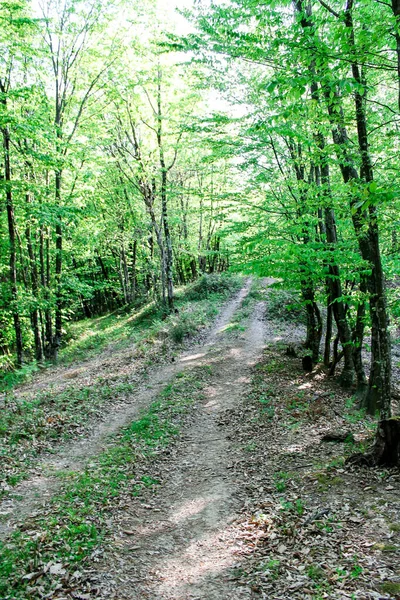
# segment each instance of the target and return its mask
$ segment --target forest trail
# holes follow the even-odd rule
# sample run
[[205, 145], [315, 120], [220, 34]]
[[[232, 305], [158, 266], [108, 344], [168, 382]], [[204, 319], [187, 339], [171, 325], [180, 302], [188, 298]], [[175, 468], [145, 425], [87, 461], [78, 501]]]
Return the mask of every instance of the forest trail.
[[[221, 426], [229, 416], [228, 411], [237, 407], [250, 380], [251, 369], [260, 357], [265, 344], [264, 303], [258, 302], [244, 332], [235, 337], [220, 335], [236, 308], [232, 304], [211, 334], [202, 352], [194, 352], [181, 358], [180, 365], [206, 364], [211, 366], [210, 377], [205, 392], [205, 398], [188, 430], [184, 432], [184, 440], [177, 454], [168, 464], [165, 482], [150, 505], [135, 502], [119, 518], [119, 526], [115, 534], [115, 541], [118, 552], [109, 557], [103, 566], [100, 580], [96, 582], [100, 589], [102, 598], [168, 600], [210, 600], [251, 598], [250, 588], [238, 588], [232, 580], [231, 570], [237, 559], [236, 535], [230, 526], [242, 504], [239, 487], [232, 468], [232, 448], [235, 444]], [[248, 291], [248, 285], [241, 293], [235, 306], [244, 298]]]
[[[91, 434], [68, 444], [58, 453], [41, 458], [34, 467], [35, 474], [13, 488], [13, 496], [0, 502], [0, 513], [3, 518], [0, 524], [0, 539], [13, 529], [16, 521], [20, 521], [29, 515], [36, 514], [60, 486], [61, 481], [58, 475], [65, 470], [82, 470], [92, 456], [101, 451], [108, 437], [136, 418], [154, 399], [163, 388], [177, 373], [221, 358], [220, 338], [235, 313], [250, 290], [251, 280], [249, 279], [239, 293], [227, 303], [203, 342], [185, 352], [173, 363], [156, 367], [152, 373], [140, 384], [135, 392], [127, 397], [124, 403], [116, 407], [111, 407], [103, 422], [95, 425]], [[228, 346], [223, 349], [231, 358], [232, 371], [228, 372], [220, 390], [215, 391], [217, 407], [219, 395], [226, 393], [225, 385], [231, 392], [237, 390], [230, 387], [229, 380], [236, 381], [234, 376], [238, 369], [240, 360], [247, 361], [247, 354], [243, 355], [243, 348], [232, 348]], [[245, 343], [242, 339], [242, 344], [249, 344], [249, 349], [245, 351], [250, 353], [250, 347], [257, 347], [253, 339]], [[62, 377], [62, 370], [57, 369], [57, 377]], [[230, 368], [222, 365], [218, 369]], [[212, 414], [217, 408], [211, 408]], [[253, 335], [260, 335], [255, 330]], [[105, 363], [106, 369], [110, 360]], [[214, 394], [211, 387], [209, 393]], [[249, 335], [247, 331], [245, 340]], [[39, 385], [43, 383], [40, 378]], [[253, 329], [253, 324], [249, 331]]]

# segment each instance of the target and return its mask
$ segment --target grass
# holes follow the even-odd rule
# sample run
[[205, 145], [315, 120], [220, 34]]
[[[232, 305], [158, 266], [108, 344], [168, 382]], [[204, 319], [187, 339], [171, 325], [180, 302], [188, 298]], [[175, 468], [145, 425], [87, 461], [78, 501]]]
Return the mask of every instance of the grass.
[[[114, 351], [126, 347], [135, 347], [134, 353], [130, 358], [134, 363], [148, 367], [167, 353], [173, 353], [183, 341], [211, 323], [223, 302], [241, 287], [243, 281], [241, 277], [225, 275], [205, 275], [186, 288], [178, 291], [176, 298], [177, 312], [163, 319], [162, 311], [154, 303], [144, 306], [138, 311], [127, 310], [70, 324], [66, 337], [68, 344], [60, 351], [60, 363], [65, 365], [95, 356], [111, 344]], [[26, 477], [33, 459], [44, 450], [50, 451], [55, 443], [76, 437], [77, 433], [100, 412], [103, 406], [133, 392], [135, 388], [126, 377], [109, 378], [98, 378], [91, 386], [82, 387], [71, 385], [62, 391], [39, 391], [28, 398], [17, 397], [8, 388], [4, 405], [0, 411], [0, 460], [3, 466], [0, 475], [0, 496], [8, 494], [11, 488]], [[3, 389], [19, 383], [22, 379], [32, 377], [39, 367], [33, 364], [25, 367], [11, 379], [2, 379]]]
[[78, 388], [70, 387], [58, 393], [51, 391], [41, 392], [28, 399], [8, 396], [0, 413], [0, 458], [3, 467], [0, 473], [0, 485], [3, 489], [0, 495], [5, 494], [9, 486], [14, 486], [26, 477], [31, 461], [43, 451], [51, 449], [55, 442], [64, 441], [75, 436], [82, 426], [86, 424], [91, 417], [95, 417], [104, 404], [117, 398], [133, 392], [134, 386], [128, 382], [121, 381], [111, 385], [101, 382], [90, 387]]
[[115, 312], [109, 315], [95, 319], [90, 319], [71, 324], [68, 331], [69, 343], [60, 353], [60, 362], [67, 363], [80, 358], [87, 358], [99, 352], [109, 345], [119, 348], [134, 344], [151, 344], [156, 338], [169, 339], [179, 344], [187, 337], [194, 335], [202, 328], [210, 323], [218, 312], [219, 307], [227, 298], [240, 289], [243, 283], [243, 278], [226, 274], [219, 275], [204, 275], [192, 284], [176, 292], [175, 306], [178, 312], [170, 315], [166, 318], [161, 307], [152, 302], [144, 306], [138, 311]]
[[164, 389], [157, 399], [143, 415], [111, 439], [106, 449], [93, 460], [84, 472], [67, 474], [61, 492], [54, 497], [41, 515], [30, 519], [11, 535], [10, 539], [0, 544], [0, 597], [5, 600], [17, 600], [41, 598], [54, 590], [66, 573], [76, 571], [80, 562], [89, 560], [95, 550], [106, 539], [108, 532], [107, 517], [123, 496], [127, 498], [139, 495], [144, 487], [156, 486], [158, 482], [149, 474], [142, 476], [138, 483], [137, 470], [145, 465], [177, 439], [182, 422], [193, 403], [201, 399], [203, 383], [208, 371], [199, 367], [188, 374], [178, 377]]
[[[142, 354], [152, 350], [155, 342], [168, 340], [179, 344], [186, 338], [196, 333], [211, 322], [217, 315], [220, 305], [243, 285], [243, 277], [228, 274], [204, 275], [195, 282], [176, 291], [175, 307], [179, 311], [170, 315], [166, 318], [162, 308], [153, 301], [139, 308], [126, 307], [100, 317], [67, 323], [64, 344], [59, 353], [58, 363], [66, 365], [92, 358], [111, 346], [115, 350], [137, 345]], [[0, 391], [9, 391], [15, 386], [30, 378], [42, 368], [50, 366], [45, 364], [40, 366], [33, 362], [15, 371], [0, 372]]]

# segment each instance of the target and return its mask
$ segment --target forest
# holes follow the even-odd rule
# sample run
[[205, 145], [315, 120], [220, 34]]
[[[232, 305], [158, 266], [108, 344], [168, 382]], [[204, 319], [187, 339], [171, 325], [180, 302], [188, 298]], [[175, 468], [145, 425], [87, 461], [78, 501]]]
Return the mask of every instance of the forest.
[[[399, 535], [400, 395], [400, 170], [400, 0], [181, 0], [171, 3], [161, 0], [0, 0], [0, 410], [0, 597], [5, 599], [52, 598], [287, 598], [400, 598], [400, 573], [388, 563], [400, 549], [391, 539]], [[132, 576], [126, 564], [116, 589], [106, 581], [106, 565], [94, 583], [80, 572], [101, 546], [104, 524], [116, 498], [154, 494], [140, 506], [156, 507], [157, 482], [165, 479], [160, 455], [180, 445], [178, 430], [190, 425], [192, 412], [215, 387], [216, 418], [192, 439], [211, 438], [209, 449], [186, 461], [211, 466], [220, 461], [225, 471], [248, 459], [226, 462], [236, 447], [225, 440], [242, 439], [245, 452], [254, 454], [285, 513], [266, 519], [265, 499], [253, 499], [252, 517], [240, 524], [242, 535], [258, 537], [253, 550], [243, 550], [234, 576], [219, 584], [177, 560], [169, 569], [186, 573], [177, 584], [172, 575], [156, 589], [141, 571], [139, 592], [125, 582]], [[324, 562], [302, 569], [301, 551], [286, 572], [282, 560], [302, 524], [326, 536], [334, 530], [325, 494], [345, 478], [347, 486], [373, 491], [370, 507], [362, 492], [363, 517], [381, 502], [386, 508], [389, 545], [384, 540], [376, 573], [361, 549], [370, 542], [352, 539], [351, 559], [328, 574]], [[296, 430], [301, 438], [346, 446], [340, 464], [311, 444], [301, 471], [290, 463], [284, 471], [260, 451], [268, 445], [285, 464]], [[47, 507], [33, 526], [34, 493], [51, 498], [56, 489], [58, 523], [49, 524]], [[308, 512], [295, 489], [306, 491], [311, 479], [324, 498]], [[78, 439], [94, 448], [75, 455], [72, 446], [56, 462], [57, 440], [72, 444]], [[273, 529], [277, 550], [256, 554]], [[13, 521], [20, 497], [28, 498], [20, 513], [28, 523]], [[215, 564], [232, 565], [217, 544]], [[129, 539], [136, 526], [130, 523], [119, 528]], [[189, 556], [188, 564], [206, 561], [206, 554]], [[33, 472], [44, 480], [28, 490]], [[299, 583], [288, 585], [299, 562]], [[239, 409], [239, 395], [248, 394], [248, 403]], [[380, 483], [391, 497], [377, 497]], [[227, 448], [211, 445], [221, 435]], [[146, 460], [126, 471], [140, 454]], [[186, 462], [170, 467], [181, 474]], [[110, 416], [109, 431], [99, 432]], [[56, 477], [67, 485], [60, 493]], [[341, 540], [340, 560], [347, 555]], [[98, 464], [90, 480], [90, 464]], [[304, 470], [313, 462], [313, 476]]]

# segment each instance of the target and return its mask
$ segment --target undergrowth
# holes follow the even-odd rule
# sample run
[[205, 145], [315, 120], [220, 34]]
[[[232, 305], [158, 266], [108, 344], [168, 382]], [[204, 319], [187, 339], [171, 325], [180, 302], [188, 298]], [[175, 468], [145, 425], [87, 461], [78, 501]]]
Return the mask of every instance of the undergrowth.
[[142, 489], [158, 483], [146, 474], [139, 479], [136, 472], [176, 440], [181, 425], [191, 405], [202, 398], [203, 379], [208, 373], [210, 368], [198, 368], [187, 374], [181, 374], [161, 392], [157, 399], [143, 415], [112, 438], [106, 449], [92, 460], [84, 472], [67, 474], [61, 492], [51, 500], [40, 516], [30, 518], [5, 542], [0, 542], [0, 597], [4, 600], [23, 600], [50, 597], [61, 580], [73, 579], [80, 562], [89, 560], [108, 534], [107, 517], [123, 495], [127, 499], [139, 495]]
[[[142, 348], [153, 344], [158, 337], [178, 343], [195, 334], [202, 328], [209, 324], [216, 315], [222, 302], [239, 290], [243, 283], [243, 277], [224, 273], [222, 274], [203, 275], [193, 283], [176, 291], [175, 305], [177, 312], [166, 317], [162, 307], [155, 302], [151, 302], [139, 308], [126, 307], [103, 316], [69, 323], [64, 334], [64, 344], [59, 353], [58, 363], [65, 365], [89, 359], [110, 347], [110, 351], [138, 345]], [[0, 372], [0, 391], [6, 391], [30, 378], [41, 369], [50, 366], [46, 363], [39, 365], [33, 361], [18, 370], [6, 369]]]
[[299, 293], [293, 290], [287, 290], [273, 287], [269, 289], [267, 297], [267, 312], [268, 318], [272, 320], [275, 319], [288, 322], [292, 322], [298, 324], [306, 324], [306, 314], [304, 306], [302, 305]]
[[[114, 313], [100, 318], [83, 321], [70, 325], [69, 344], [60, 352], [60, 363], [76, 362], [104, 351], [106, 343], [114, 345], [110, 352], [120, 348], [135, 346], [131, 360], [148, 367], [169, 353], [174, 353], [176, 346], [212, 322], [224, 300], [240, 288], [243, 281], [241, 277], [224, 275], [204, 275], [191, 285], [177, 292], [176, 303], [177, 312], [164, 318], [158, 306], [150, 305], [137, 312]], [[107, 402], [113, 402], [134, 391], [134, 386], [125, 378], [118, 377], [115, 381], [100, 379], [83, 387], [77, 384], [69, 386], [60, 392], [53, 390], [36, 392], [27, 397], [18, 397], [9, 390], [5, 395], [0, 415], [0, 457], [3, 467], [0, 472], [0, 497], [11, 492], [13, 487], [27, 476], [32, 460], [44, 450], [51, 450], [55, 442], [74, 438], [90, 420], [99, 413]], [[33, 364], [30, 369], [24, 368], [16, 378], [33, 373]]]
[[101, 407], [107, 402], [132, 392], [134, 387], [131, 383], [121, 381], [111, 385], [102, 381], [97, 384], [82, 388], [69, 387], [62, 391], [57, 393], [52, 390], [37, 393], [33, 398], [19, 398], [10, 395], [6, 396], [3, 408], [0, 412], [0, 459], [2, 466], [0, 473], [0, 497], [24, 478], [33, 458], [44, 450], [50, 450], [55, 441], [64, 441], [74, 436], [80, 428], [84, 424], [92, 417], [97, 415]]

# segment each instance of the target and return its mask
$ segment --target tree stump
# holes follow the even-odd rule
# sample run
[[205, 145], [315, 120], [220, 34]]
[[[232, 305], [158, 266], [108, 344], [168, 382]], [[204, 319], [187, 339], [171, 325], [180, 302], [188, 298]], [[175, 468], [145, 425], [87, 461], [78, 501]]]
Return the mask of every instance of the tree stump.
[[308, 372], [312, 372], [313, 368], [313, 361], [311, 356], [307, 355], [302, 358], [302, 366], [304, 371]]
[[374, 463], [378, 465], [395, 466], [400, 466], [400, 417], [393, 417], [379, 422], [373, 451]]

